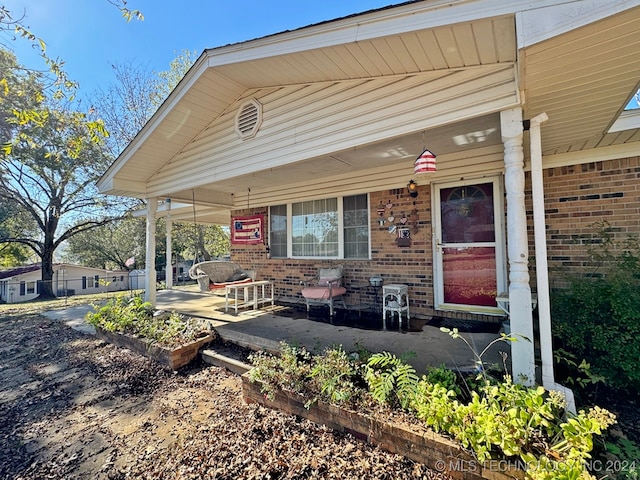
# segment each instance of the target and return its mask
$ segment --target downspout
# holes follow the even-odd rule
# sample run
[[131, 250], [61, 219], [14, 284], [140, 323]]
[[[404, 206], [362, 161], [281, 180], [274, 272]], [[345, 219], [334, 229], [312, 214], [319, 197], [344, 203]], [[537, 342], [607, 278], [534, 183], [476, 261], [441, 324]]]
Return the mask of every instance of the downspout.
[[549, 119], [546, 113], [542, 113], [529, 121], [530, 139], [531, 173], [532, 187], [536, 274], [541, 357], [542, 383], [547, 390], [555, 390], [563, 393], [567, 402], [567, 410], [576, 413], [575, 399], [572, 390], [555, 382], [553, 362], [553, 351], [550, 310], [549, 281], [548, 272], [544, 191], [542, 168], [541, 124]]

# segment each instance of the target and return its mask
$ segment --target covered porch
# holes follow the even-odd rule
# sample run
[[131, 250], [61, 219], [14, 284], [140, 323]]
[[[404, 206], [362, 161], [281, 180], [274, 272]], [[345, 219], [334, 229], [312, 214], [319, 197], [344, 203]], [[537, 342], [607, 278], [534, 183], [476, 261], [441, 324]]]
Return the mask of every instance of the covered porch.
[[[373, 275], [385, 276], [385, 282], [408, 285], [413, 312], [429, 317], [440, 311], [504, 315], [495, 298], [507, 293], [512, 330], [533, 340], [531, 259], [536, 256], [537, 304], [541, 315], [542, 383], [553, 386], [542, 168], [549, 168], [636, 154], [637, 129], [619, 135], [609, 129], [637, 88], [640, 60], [628, 50], [638, 43], [637, 26], [640, 10], [634, 1], [597, 6], [592, 2], [479, 2], [409, 2], [237, 44], [205, 50], [171, 95], [99, 181], [103, 193], [141, 198], [147, 201], [147, 296], [155, 304], [155, 229], [157, 217], [165, 217], [168, 228], [167, 253], [171, 252], [170, 222], [189, 221], [235, 226], [235, 219], [249, 217], [263, 221], [260, 242], [232, 246], [232, 260], [258, 271], [258, 278], [275, 282], [277, 295], [297, 297], [301, 283], [324, 266], [342, 263], [351, 282], [363, 284]], [[514, 377], [532, 384], [536, 376], [533, 341], [513, 344]], [[415, 178], [414, 161], [426, 147], [437, 154], [437, 172]], [[469, 203], [476, 193], [492, 211], [484, 215]], [[459, 223], [446, 223], [447, 201]], [[406, 192], [409, 181], [415, 180], [417, 197]]]
[[[454, 370], [469, 371], [475, 368], [473, 351], [460, 339], [454, 339], [439, 329], [439, 325], [425, 320], [415, 320], [412, 328], [400, 330], [396, 322], [393, 328], [382, 330], [382, 319], [380, 314], [378, 324], [363, 322], [357, 323], [358, 311], [351, 311], [351, 317], [356, 319], [355, 325], [342, 319], [330, 324], [328, 309], [320, 307], [307, 319], [304, 304], [276, 302], [275, 306], [264, 306], [256, 310], [243, 308], [236, 316], [231, 309], [225, 314], [225, 296], [199, 292], [197, 287], [192, 285], [157, 291], [157, 308], [186, 314], [205, 319], [211, 324], [222, 339], [247, 348], [277, 351], [281, 341], [296, 345], [302, 345], [312, 352], [321, 352], [324, 348], [339, 345], [349, 352], [360, 348], [373, 352], [387, 351], [397, 356], [408, 355], [407, 360], [418, 372], [423, 373], [430, 367], [446, 366]], [[498, 336], [498, 326], [488, 324], [483, 328], [475, 328], [473, 332], [461, 328], [461, 333], [478, 354]], [[510, 344], [500, 341], [488, 350], [483, 359], [488, 365], [504, 366], [499, 352], [510, 352]], [[507, 359], [508, 369], [511, 362]]]

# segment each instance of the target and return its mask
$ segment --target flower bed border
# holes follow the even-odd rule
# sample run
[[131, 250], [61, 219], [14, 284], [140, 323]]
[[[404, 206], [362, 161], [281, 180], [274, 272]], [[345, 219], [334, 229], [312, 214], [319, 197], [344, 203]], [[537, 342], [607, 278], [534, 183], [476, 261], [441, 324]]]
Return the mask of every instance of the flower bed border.
[[197, 357], [200, 349], [205, 345], [213, 341], [213, 335], [208, 335], [204, 336], [192, 342], [180, 346], [174, 349], [157, 345], [150, 345], [142, 339], [114, 332], [109, 332], [96, 326], [96, 337], [106, 342], [111, 343], [120, 347], [129, 349], [134, 352], [156, 361], [166, 366], [175, 371], [182, 367], [187, 365]]
[[420, 433], [399, 425], [384, 422], [360, 413], [322, 402], [316, 402], [307, 409], [304, 398], [292, 392], [277, 391], [272, 401], [260, 391], [260, 384], [251, 382], [247, 373], [242, 376], [243, 397], [246, 403], [257, 403], [272, 409], [276, 409], [305, 418], [318, 424], [322, 424], [337, 431], [348, 433], [361, 440], [379, 447], [390, 452], [399, 454], [426, 465], [432, 469], [446, 474], [457, 480], [495, 480], [524, 479], [524, 472], [508, 462], [491, 461], [481, 464], [456, 442], [430, 431]]

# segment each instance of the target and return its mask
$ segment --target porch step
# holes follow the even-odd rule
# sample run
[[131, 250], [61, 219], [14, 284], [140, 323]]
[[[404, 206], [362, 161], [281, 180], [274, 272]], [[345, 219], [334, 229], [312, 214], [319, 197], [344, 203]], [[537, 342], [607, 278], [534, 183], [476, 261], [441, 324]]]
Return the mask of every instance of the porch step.
[[252, 366], [244, 362], [232, 357], [233, 353], [231, 351], [221, 350], [205, 349], [201, 351], [201, 357], [204, 362], [208, 364], [228, 369], [232, 372], [241, 375], [250, 370]]
[[263, 350], [270, 353], [277, 354], [280, 352], [280, 342], [266, 338], [237, 331], [232, 328], [229, 328], [225, 326], [220, 326], [215, 329], [217, 333], [224, 342], [228, 342], [246, 348], [256, 351], [259, 350]]

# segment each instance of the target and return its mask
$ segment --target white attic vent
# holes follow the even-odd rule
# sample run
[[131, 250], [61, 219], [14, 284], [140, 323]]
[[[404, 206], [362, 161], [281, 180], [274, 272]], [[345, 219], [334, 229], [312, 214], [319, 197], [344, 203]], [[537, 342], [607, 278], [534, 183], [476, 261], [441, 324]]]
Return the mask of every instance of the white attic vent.
[[242, 105], [236, 115], [236, 122], [235, 120], [236, 131], [240, 138], [244, 139], [248, 139], [255, 136], [262, 122], [262, 106], [256, 99], [251, 99]]

